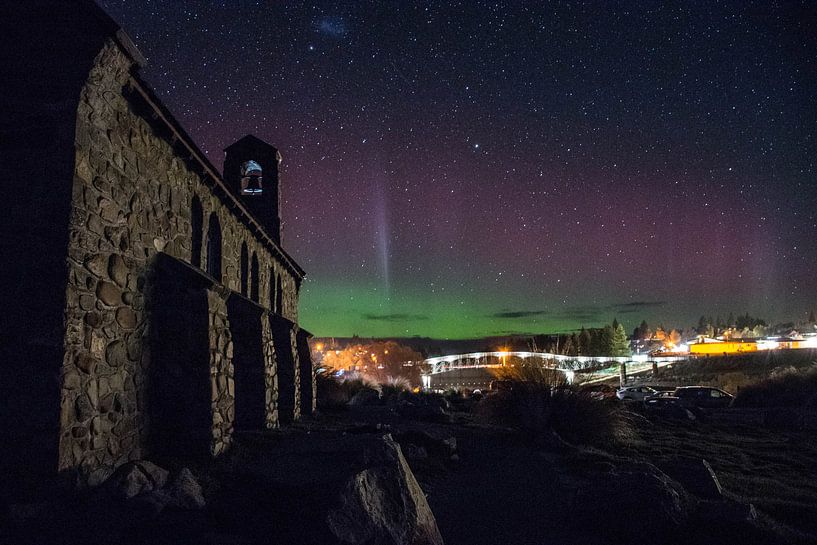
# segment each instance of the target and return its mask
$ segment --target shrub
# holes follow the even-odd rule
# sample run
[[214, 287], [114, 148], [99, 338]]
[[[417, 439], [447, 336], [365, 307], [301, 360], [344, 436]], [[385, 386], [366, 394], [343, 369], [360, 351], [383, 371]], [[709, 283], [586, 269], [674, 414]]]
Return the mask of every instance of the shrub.
[[330, 368], [324, 368], [316, 373], [316, 405], [319, 410], [331, 412], [345, 409], [350, 398], [349, 389], [344, 387], [334, 374], [334, 370]]
[[498, 379], [507, 382], [508, 388], [487, 396], [479, 405], [489, 416], [529, 433], [537, 440], [547, 440], [554, 432], [561, 438], [569, 442], [600, 446], [625, 440], [631, 435], [632, 427], [626, 411], [618, 404], [605, 403], [580, 394], [576, 388], [568, 384], [562, 372], [536, 366], [502, 367], [496, 374]]
[[743, 388], [738, 393], [734, 401], [734, 407], [754, 407], [761, 408], [770, 407], [817, 408], [817, 365], [808, 369], [799, 371], [794, 369], [789, 369], [776, 372], [768, 379]]

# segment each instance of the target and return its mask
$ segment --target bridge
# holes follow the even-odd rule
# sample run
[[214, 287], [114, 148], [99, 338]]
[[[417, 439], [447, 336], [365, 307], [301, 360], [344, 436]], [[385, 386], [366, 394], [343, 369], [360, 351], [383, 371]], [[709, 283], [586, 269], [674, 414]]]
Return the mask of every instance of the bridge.
[[563, 371], [569, 381], [573, 380], [574, 372], [604, 368], [608, 368], [605, 379], [619, 373], [611, 367], [616, 364], [625, 364], [629, 373], [638, 373], [677, 362], [688, 360], [688, 356], [653, 356], [646, 354], [616, 357], [610, 356], [574, 356], [542, 352], [506, 351], [492, 351], [442, 356], [425, 359], [424, 363], [430, 371], [423, 378], [423, 386], [430, 389], [442, 389], [468, 387], [473, 388], [486, 388], [492, 377], [489, 369], [519, 364], [524, 365], [536, 364], [553, 369]]

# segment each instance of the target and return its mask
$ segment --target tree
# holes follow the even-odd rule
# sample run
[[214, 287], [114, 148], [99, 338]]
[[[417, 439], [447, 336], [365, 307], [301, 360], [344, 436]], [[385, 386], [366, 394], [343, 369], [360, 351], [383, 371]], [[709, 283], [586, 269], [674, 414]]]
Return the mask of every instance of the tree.
[[668, 337], [669, 346], [668, 347], [672, 349], [675, 349], [681, 341], [681, 335], [678, 330], [672, 329]]
[[577, 334], [574, 332], [569, 336], [569, 341], [571, 346], [571, 350], [567, 354], [571, 356], [575, 356], [579, 355], [579, 339]]
[[609, 345], [609, 338], [605, 333], [605, 329], [610, 328], [607, 325], [606, 328], [601, 328], [592, 329], [590, 332], [589, 355], [594, 356], [601, 356], [608, 355], [610, 346]]
[[605, 327], [600, 330], [599, 337], [599, 355], [606, 356], [611, 355], [612, 349], [612, 343], [613, 335], [614, 331], [610, 325], [606, 325]]
[[561, 348], [561, 355], [575, 355], [576, 348], [573, 343], [573, 339], [572, 335], [566, 335], [564, 338], [563, 344]]
[[698, 325], [696, 331], [699, 334], [704, 334], [706, 333], [708, 328], [709, 322], [707, 322], [706, 317], [702, 315], [698, 321]]
[[628, 356], [631, 354], [629, 341], [627, 337], [626, 333], [622, 324], [616, 322], [616, 328], [612, 331], [611, 342], [611, 346], [610, 355], [615, 357], [624, 356]]
[[[420, 364], [423, 360], [423, 355], [410, 347], [398, 343], [394, 341], [371, 341], [366, 343], [356, 342], [338, 350], [327, 350], [323, 355], [322, 364], [337, 371], [357, 372], [365, 375], [375, 381], [384, 382], [390, 377], [402, 376], [410, 380], [413, 385], [420, 385]], [[356, 341], [362, 340], [357, 337]]]
[[579, 334], [578, 341], [579, 355], [584, 355], [582, 356], [590, 355], [591, 339], [591, 335], [589, 331], [583, 327], [582, 328]]

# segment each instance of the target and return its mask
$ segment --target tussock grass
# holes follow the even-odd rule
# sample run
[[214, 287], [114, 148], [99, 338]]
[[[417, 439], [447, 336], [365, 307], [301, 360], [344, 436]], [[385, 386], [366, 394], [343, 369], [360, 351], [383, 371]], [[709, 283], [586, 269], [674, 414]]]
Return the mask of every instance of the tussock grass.
[[401, 396], [403, 394], [411, 391], [411, 383], [407, 378], [399, 376], [387, 376], [386, 381], [380, 384], [382, 394], [381, 397], [387, 404], [396, 402]]
[[811, 409], [817, 410], [817, 364], [813, 364], [810, 368], [799, 370], [795, 368], [784, 369], [772, 374], [769, 379], [747, 386], [740, 390], [734, 401], [734, 407], [749, 407], [760, 408], [781, 407]]
[[348, 403], [358, 392], [368, 389], [376, 392], [379, 398], [381, 391], [381, 386], [364, 375], [354, 372], [345, 374], [341, 377], [335, 376], [335, 371], [331, 368], [323, 368], [316, 376], [317, 395], [316, 402], [318, 409], [330, 412], [348, 409]]
[[394, 404], [403, 399], [417, 397], [411, 393], [411, 383], [409, 379], [400, 376], [392, 377], [387, 377], [385, 382], [379, 383], [368, 376], [357, 372], [350, 372], [340, 376], [335, 376], [335, 370], [331, 368], [325, 368], [316, 376], [317, 390], [317, 408], [329, 412], [346, 410], [351, 399], [360, 392], [366, 390], [376, 393], [375, 404]]
[[486, 397], [481, 403], [481, 409], [489, 416], [510, 426], [517, 427], [533, 436], [536, 440], [547, 440], [555, 434], [563, 440], [575, 444], [606, 446], [628, 440], [632, 435], [632, 416], [618, 404], [595, 400], [581, 394], [576, 387], [568, 385], [564, 373], [534, 365], [502, 367], [496, 373], [497, 379], [503, 382], [505, 388]]

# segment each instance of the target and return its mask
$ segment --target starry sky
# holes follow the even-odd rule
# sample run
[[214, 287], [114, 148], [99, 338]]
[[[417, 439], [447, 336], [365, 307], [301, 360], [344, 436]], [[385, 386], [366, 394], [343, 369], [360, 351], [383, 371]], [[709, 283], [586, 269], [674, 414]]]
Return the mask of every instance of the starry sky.
[[149, 61], [142, 74], [216, 166], [223, 164], [222, 148], [250, 132], [278, 147], [283, 155], [283, 244], [307, 272], [300, 307], [302, 325], [319, 336], [425, 336], [448, 338], [561, 331], [600, 325], [617, 317], [630, 329], [643, 320], [680, 327], [695, 324], [699, 316], [749, 312], [772, 321], [802, 320], [817, 301], [817, 11], [814, 3], [730, 1], [683, 2], [397, 1], [249, 1], [103, 0], [99, 2], [126, 30]]

